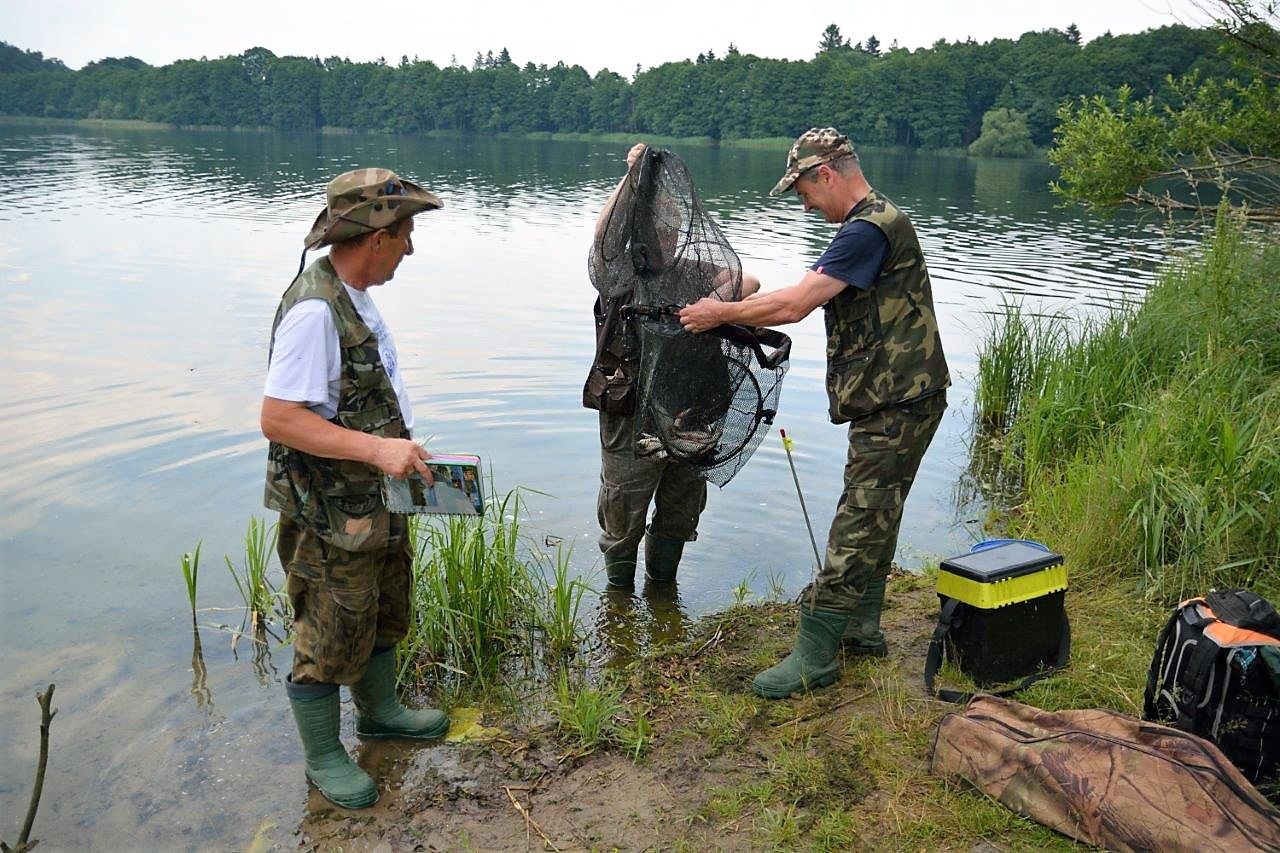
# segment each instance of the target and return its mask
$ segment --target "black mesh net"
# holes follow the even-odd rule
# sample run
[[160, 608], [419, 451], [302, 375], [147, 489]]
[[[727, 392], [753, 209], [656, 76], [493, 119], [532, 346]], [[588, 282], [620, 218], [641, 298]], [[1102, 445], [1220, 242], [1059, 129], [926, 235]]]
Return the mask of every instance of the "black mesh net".
[[791, 340], [775, 330], [727, 326], [699, 335], [684, 332], [675, 316], [680, 307], [706, 297], [736, 302], [743, 295], [741, 262], [701, 204], [684, 163], [671, 152], [649, 148], [632, 167], [592, 247], [590, 267], [593, 284], [606, 299], [628, 299], [623, 314], [639, 341], [634, 446], [638, 458], [670, 458], [699, 467], [709, 481], [723, 487], [746, 463], [772, 423], [786, 370]]

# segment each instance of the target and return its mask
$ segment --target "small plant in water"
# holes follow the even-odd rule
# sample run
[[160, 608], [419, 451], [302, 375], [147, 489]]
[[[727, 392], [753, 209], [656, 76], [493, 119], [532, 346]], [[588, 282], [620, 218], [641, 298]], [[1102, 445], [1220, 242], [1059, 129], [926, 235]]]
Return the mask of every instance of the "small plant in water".
[[583, 595], [589, 588], [581, 578], [569, 578], [570, 551], [557, 548], [555, 563], [550, 581], [540, 576], [543, 599], [541, 626], [545, 636], [546, 650], [549, 655], [568, 657], [573, 655], [579, 647], [582, 637], [579, 613]]
[[199, 560], [202, 541], [198, 542], [193, 552], [184, 553], [181, 558], [181, 568], [186, 587], [192, 618], [194, 626], [196, 619], [196, 598], [198, 582]]
[[738, 584], [733, 588], [734, 606], [743, 606], [752, 597], [751, 584], [755, 577], [755, 572], [752, 571]]
[[245, 538], [245, 555], [243, 568], [239, 570], [229, 557], [223, 557], [243, 600], [246, 611], [240, 630], [244, 631], [247, 625], [253, 633], [264, 627], [280, 606], [279, 596], [267, 577], [267, 566], [276, 541], [276, 524], [268, 525], [261, 519], [253, 516], [249, 523]]

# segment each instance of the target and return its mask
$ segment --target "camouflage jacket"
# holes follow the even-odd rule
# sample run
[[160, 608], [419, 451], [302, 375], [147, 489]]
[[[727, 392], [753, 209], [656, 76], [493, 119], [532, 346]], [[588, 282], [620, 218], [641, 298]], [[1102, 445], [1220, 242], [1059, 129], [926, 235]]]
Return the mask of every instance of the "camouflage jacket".
[[[272, 441], [269, 447], [264, 504], [311, 530], [334, 546], [347, 551], [373, 551], [388, 545], [389, 516], [381, 490], [381, 472], [374, 466], [356, 461], [319, 458]], [[293, 305], [306, 298], [320, 298], [328, 303], [337, 329], [341, 354], [341, 373], [337, 411], [331, 422], [344, 428], [391, 438], [409, 438], [391, 381], [381, 362], [376, 335], [365, 325], [327, 257], [318, 258], [294, 281], [281, 298], [272, 329], [272, 341], [282, 319]]]
[[873, 224], [885, 234], [890, 248], [880, 273], [868, 290], [850, 286], [825, 305], [827, 340], [827, 386], [831, 421], [838, 424], [858, 419], [891, 405], [906, 402], [945, 389], [950, 383], [932, 300], [930, 280], [918, 240], [908, 217], [874, 189], [846, 216], [846, 224], [859, 220]]

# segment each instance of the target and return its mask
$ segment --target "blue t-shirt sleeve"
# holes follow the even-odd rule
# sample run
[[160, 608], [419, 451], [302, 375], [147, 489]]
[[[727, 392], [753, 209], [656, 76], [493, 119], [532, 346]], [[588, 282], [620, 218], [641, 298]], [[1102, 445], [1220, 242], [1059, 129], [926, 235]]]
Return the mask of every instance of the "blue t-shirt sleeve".
[[889, 248], [888, 240], [879, 228], [863, 220], [856, 220], [845, 225], [832, 241], [819, 259], [811, 266], [812, 270], [835, 278], [862, 289], [868, 289], [878, 276], [887, 257]]

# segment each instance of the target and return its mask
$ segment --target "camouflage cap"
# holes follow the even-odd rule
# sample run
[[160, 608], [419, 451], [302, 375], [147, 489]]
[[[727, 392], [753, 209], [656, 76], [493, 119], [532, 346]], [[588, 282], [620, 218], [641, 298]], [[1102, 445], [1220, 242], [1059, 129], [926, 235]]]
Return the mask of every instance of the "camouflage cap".
[[788, 191], [805, 171], [843, 156], [857, 156], [853, 146], [848, 137], [832, 127], [825, 128], [812, 128], [799, 136], [789, 151], [785, 173], [770, 192], [773, 197]]
[[390, 226], [425, 210], [437, 209], [443, 206], [442, 201], [434, 194], [409, 181], [400, 179], [393, 171], [383, 168], [361, 168], [344, 173], [331, 180], [327, 186], [327, 204], [316, 219], [304, 242], [307, 250], [329, 245]]

